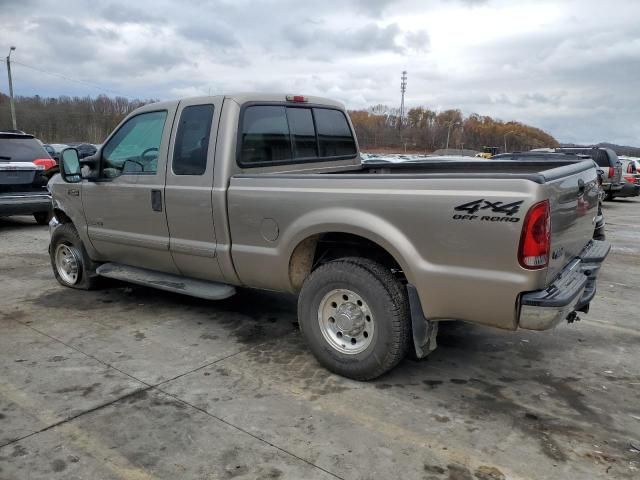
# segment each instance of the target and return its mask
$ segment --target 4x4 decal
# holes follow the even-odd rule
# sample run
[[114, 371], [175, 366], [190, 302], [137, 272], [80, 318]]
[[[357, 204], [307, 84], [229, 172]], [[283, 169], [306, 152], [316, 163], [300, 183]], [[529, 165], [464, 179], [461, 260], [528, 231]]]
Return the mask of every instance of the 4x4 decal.
[[[467, 212], [467, 214], [455, 214], [452, 219], [459, 220], [474, 220], [498, 222], [519, 222], [520, 218], [515, 216], [519, 211], [520, 207], [524, 202], [524, 200], [507, 203], [500, 201], [491, 201], [484, 199], [480, 199], [469, 202], [453, 207], [456, 212]], [[478, 211], [486, 210], [495, 215], [475, 215]]]

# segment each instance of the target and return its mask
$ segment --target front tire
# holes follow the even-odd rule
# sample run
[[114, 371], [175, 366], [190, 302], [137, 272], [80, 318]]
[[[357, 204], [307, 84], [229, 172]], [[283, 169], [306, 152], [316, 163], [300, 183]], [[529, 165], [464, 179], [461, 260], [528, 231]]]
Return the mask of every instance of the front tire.
[[324, 264], [311, 273], [304, 283], [298, 301], [298, 316], [302, 333], [313, 354], [324, 367], [337, 374], [357, 380], [371, 380], [392, 369], [406, 356], [411, 340], [411, 329], [408, 300], [405, 288], [389, 269], [371, 260], [356, 257], [340, 259]]
[[64, 286], [78, 289], [89, 290], [95, 288], [97, 283], [97, 275], [95, 271], [96, 265], [91, 261], [75, 228], [72, 224], [62, 224], [57, 227], [52, 234], [49, 252], [54, 275], [57, 281]]

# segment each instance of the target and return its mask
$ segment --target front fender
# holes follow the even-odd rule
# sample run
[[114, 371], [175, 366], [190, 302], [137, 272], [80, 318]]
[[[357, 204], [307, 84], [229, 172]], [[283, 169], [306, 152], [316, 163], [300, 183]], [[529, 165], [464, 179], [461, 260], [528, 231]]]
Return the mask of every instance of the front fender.
[[[84, 182], [74, 183], [66, 183], [59, 174], [55, 174], [48, 182], [47, 187], [51, 194], [52, 198], [52, 204], [54, 215], [58, 222], [63, 223], [72, 223], [76, 229], [81, 240], [87, 252], [91, 259], [99, 259], [99, 254], [94, 248], [88, 236], [87, 224], [82, 202], [82, 187]], [[54, 230], [50, 230], [50, 234]]]

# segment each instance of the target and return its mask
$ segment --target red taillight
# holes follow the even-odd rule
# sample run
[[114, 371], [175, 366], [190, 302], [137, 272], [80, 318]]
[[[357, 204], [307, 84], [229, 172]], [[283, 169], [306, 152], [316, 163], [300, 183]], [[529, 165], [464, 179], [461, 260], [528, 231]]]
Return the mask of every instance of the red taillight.
[[526, 216], [523, 225], [518, 254], [518, 259], [521, 266], [527, 269], [540, 269], [546, 267], [549, 261], [550, 241], [551, 226], [550, 221], [550, 208], [548, 200], [536, 204], [531, 207]]
[[615, 168], [613, 167], [609, 167], [609, 178], [612, 179], [615, 177]]
[[42, 166], [44, 170], [47, 170], [57, 165], [56, 161], [52, 159], [48, 158], [40, 158], [42, 159], [37, 159], [33, 160], [33, 163], [37, 165]]
[[624, 178], [627, 182], [631, 183], [635, 183], [635, 177], [632, 175], [625, 175]]
[[305, 103], [308, 101], [307, 98], [301, 95], [287, 95], [286, 98], [287, 101], [292, 102], [301, 103]]

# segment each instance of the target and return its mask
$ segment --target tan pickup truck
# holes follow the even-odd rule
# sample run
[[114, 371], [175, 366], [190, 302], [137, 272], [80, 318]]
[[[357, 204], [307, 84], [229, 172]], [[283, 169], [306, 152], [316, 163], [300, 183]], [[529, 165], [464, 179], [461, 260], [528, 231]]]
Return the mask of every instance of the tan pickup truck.
[[435, 158], [424, 162], [362, 164], [353, 128], [343, 106], [329, 99], [302, 96], [241, 94], [156, 103], [139, 108], [122, 121], [95, 156], [79, 161], [75, 149], [62, 152], [62, 173], [50, 181], [55, 216], [51, 223], [50, 255], [55, 276], [65, 287], [92, 288], [100, 275], [213, 300], [228, 298], [239, 286], [299, 294], [298, 314], [301, 330], [314, 356], [330, 370], [354, 379], [372, 379], [391, 369], [410, 351], [421, 357], [434, 350], [438, 321], [454, 319], [505, 329], [548, 330], [564, 319], [575, 320], [577, 310], [586, 312], [595, 293], [595, 276], [610, 247], [606, 242], [592, 240], [598, 201], [597, 174], [592, 161], [533, 161], [511, 162]]

